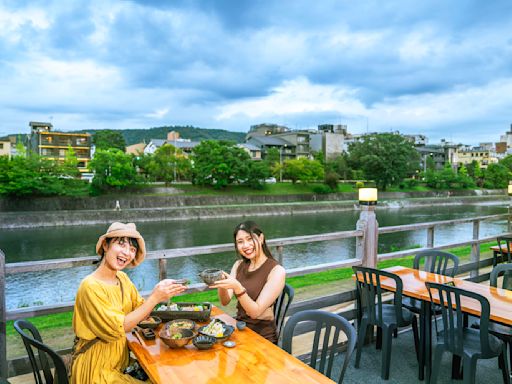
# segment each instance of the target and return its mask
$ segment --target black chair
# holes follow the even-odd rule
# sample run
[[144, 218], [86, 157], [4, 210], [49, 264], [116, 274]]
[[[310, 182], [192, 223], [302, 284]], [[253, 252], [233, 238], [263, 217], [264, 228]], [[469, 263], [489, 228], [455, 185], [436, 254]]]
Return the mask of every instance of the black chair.
[[[310, 360], [309, 365], [323, 374], [330, 377], [333, 372], [333, 368], [337, 370], [337, 357], [344, 349], [344, 358], [339, 377], [337, 383], [342, 383], [345, 373], [356, 343], [356, 333], [355, 329], [350, 322], [341, 316], [329, 312], [318, 310], [306, 310], [301, 312], [296, 313], [289, 318], [283, 330], [283, 349], [289, 353], [292, 353], [292, 342], [296, 326], [300, 323], [309, 322], [314, 324], [314, 336], [310, 356]], [[340, 337], [343, 333], [346, 337], [346, 343], [340, 343]], [[332, 339], [331, 332], [334, 332]]]
[[[507, 263], [505, 264], [501, 264], [494, 267], [490, 275], [490, 285], [494, 287], [498, 287], [498, 278], [503, 274], [503, 278], [501, 286], [501, 289], [512, 290], [512, 263]], [[512, 328], [492, 321], [489, 324], [489, 332], [504, 341], [509, 348], [509, 357], [510, 361], [509, 370], [512, 370]], [[480, 324], [479, 319], [471, 326], [474, 328], [479, 328]]]
[[[52, 383], [65, 384], [69, 383], [65, 364], [61, 357], [52, 349], [43, 343], [40, 333], [34, 325], [25, 320], [17, 320], [14, 324], [14, 328], [21, 336], [29, 357], [33, 372], [36, 384], [54, 384]], [[54, 374], [52, 374], [50, 360], [55, 368]], [[41, 377], [41, 370], [43, 374]]]
[[[435, 346], [431, 377], [431, 383], [436, 383], [443, 353], [447, 351], [462, 358], [464, 383], [474, 383], [475, 379], [477, 360], [499, 357], [504, 383], [509, 384], [510, 380], [507, 359], [507, 349], [503, 341], [489, 333], [490, 304], [487, 299], [479, 294], [445, 284], [425, 282], [432, 304], [438, 297], [442, 315], [443, 330], [437, 331], [437, 321], [436, 326], [437, 342]], [[461, 300], [471, 299], [480, 304], [480, 330], [464, 327], [464, 315], [462, 311]]]
[[[419, 270], [420, 268], [424, 271], [443, 275], [453, 277], [456, 275], [458, 269], [459, 261], [458, 257], [450, 253], [436, 250], [427, 250], [417, 253], [413, 262], [413, 268]], [[403, 299], [403, 306], [416, 314], [421, 314], [421, 301], [413, 298], [405, 297]], [[438, 309], [435, 313], [440, 313]]]
[[497, 238], [499, 250], [493, 253], [493, 267], [497, 266], [497, 256], [501, 254], [501, 262], [512, 263], [512, 256], [511, 252], [512, 248], [512, 236], [501, 236]]
[[[388, 272], [372, 268], [358, 267], [353, 267], [356, 278], [358, 317], [358, 338], [355, 367], [358, 368], [360, 360], [362, 348], [364, 343], [368, 326], [378, 326], [378, 336], [382, 334], [382, 360], [381, 375], [384, 380], [388, 380], [390, 367], [392, 335], [395, 329], [412, 325], [417, 357], [418, 357], [419, 344], [418, 329], [416, 316], [407, 309], [402, 307], [402, 299], [403, 283], [399, 276]], [[394, 302], [390, 304], [384, 304], [383, 293], [388, 292], [381, 287], [381, 278], [393, 279], [395, 285]], [[380, 344], [380, 340], [377, 340], [377, 344]]]
[[278, 339], [280, 336], [281, 332], [288, 309], [294, 297], [294, 289], [290, 285], [286, 284], [285, 285], [282, 292], [275, 302], [274, 307], [274, 317], [276, 322]]

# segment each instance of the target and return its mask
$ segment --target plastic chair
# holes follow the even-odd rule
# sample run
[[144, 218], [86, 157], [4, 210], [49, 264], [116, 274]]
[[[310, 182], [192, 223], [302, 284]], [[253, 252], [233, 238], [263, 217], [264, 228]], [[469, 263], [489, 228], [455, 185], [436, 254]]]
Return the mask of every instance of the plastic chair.
[[[490, 285], [494, 287], [498, 287], [498, 278], [503, 274], [503, 278], [501, 286], [502, 289], [512, 290], [512, 263], [505, 264], [501, 264], [494, 267], [490, 275]], [[512, 328], [508, 326], [497, 323], [491, 321], [489, 324], [489, 332], [504, 341], [509, 348], [509, 357], [510, 361], [509, 370], [512, 370]], [[481, 323], [477, 320], [472, 326], [474, 328], [479, 328]]]
[[[511, 263], [512, 261], [512, 253], [511, 255], [512, 247], [512, 237], [508, 236], [499, 236], [501, 237], [497, 237], [497, 239], [499, 250], [497, 254], [501, 255], [501, 258], [502, 262]], [[497, 257], [496, 252], [494, 255], [493, 253], [493, 266], [494, 268], [497, 264]], [[504, 250], [506, 249], [506, 255], [504, 251]]]
[[[402, 307], [402, 299], [403, 283], [399, 276], [389, 272], [371, 268], [361, 267], [353, 267], [356, 279], [358, 314], [358, 338], [355, 367], [358, 368], [367, 329], [369, 325], [377, 326], [382, 335], [382, 360], [381, 375], [384, 380], [388, 380], [390, 367], [392, 335], [395, 329], [412, 325], [417, 357], [418, 357], [419, 342], [417, 321], [416, 317], [407, 309]], [[383, 299], [383, 295], [386, 291], [381, 287], [381, 277], [394, 280], [396, 289], [394, 295], [394, 303], [390, 304], [384, 304]]]
[[[431, 383], [436, 383], [443, 353], [447, 351], [461, 358], [463, 365], [463, 375], [464, 383], [474, 383], [475, 379], [477, 360], [499, 357], [504, 383], [509, 384], [510, 382], [507, 360], [507, 350], [503, 341], [489, 333], [490, 304], [487, 299], [479, 294], [444, 284], [425, 282], [432, 303], [434, 298], [439, 298], [442, 317], [443, 329], [437, 332], [437, 321], [436, 324], [437, 343], [435, 346], [431, 377]], [[461, 300], [467, 300], [468, 298], [480, 304], [480, 330], [464, 327], [463, 322], [464, 316], [461, 305]]]
[[[436, 250], [427, 250], [417, 253], [413, 262], [413, 268], [419, 270], [423, 261], [423, 266], [422, 270], [429, 272], [443, 275], [453, 277], [456, 275], [458, 269], [459, 261], [458, 257], [450, 253]], [[421, 314], [421, 301], [414, 299], [415, 298], [403, 297], [403, 306], [416, 314]], [[441, 313], [438, 308], [435, 313]]]
[[[292, 341], [295, 329], [298, 324], [304, 322], [311, 322], [315, 323], [315, 330], [311, 352], [311, 356], [309, 365], [323, 374], [330, 377], [335, 366], [336, 355], [340, 353], [339, 338], [342, 332], [347, 337], [343, 363], [337, 383], [342, 383], [350, 359], [355, 347], [357, 337], [355, 329], [348, 320], [341, 316], [329, 312], [318, 310], [306, 310], [294, 314], [288, 320], [283, 331], [283, 349], [289, 353], [292, 353]], [[330, 337], [332, 332], [334, 332], [332, 338]], [[325, 328], [325, 332], [321, 331]]]
[[[51, 384], [55, 383], [62, 384], [68, 384], [68, 378], [65, 365], [61, 357], [52, 349], [43, 343], [39, 332], [35, 326], [26, 320], [17, 320], [14, 324], [14, 328], [21, 336], [29, 357], [33, 372], [36, 384]], [[54, 375], [52, 375], [50, 361], [52, 362], [55, 369]], [[40, 375], [42, 370], [43, 376]]]
[[275, 302], [274, 307], [274, 317], [276, 322], [278, 339], [279, 338], [289, 306], [293, 300], [294, 296], [294, 289], [290, 285], [286, 284], [285, 285], [282, 292]]

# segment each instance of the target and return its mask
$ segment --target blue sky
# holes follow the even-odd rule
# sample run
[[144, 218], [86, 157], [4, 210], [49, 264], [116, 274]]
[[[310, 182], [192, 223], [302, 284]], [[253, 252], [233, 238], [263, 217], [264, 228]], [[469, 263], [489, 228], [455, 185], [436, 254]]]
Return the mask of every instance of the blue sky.
[[264, 122], [282, 124], [294, 129], [313, 128], [322, 123], [346, 124], [351, 133], [399, 131], [410, 134], [426, 134], [432, 144], [442, 139], [471, 144], [498, 141], [512, 122], [512, 1], [340, 1], [305, 0], [161, 1], [42, 1], [0, 0], [0, 135], [28, 132], [28, 121], [52, 121], [56, 129], [65, 131], [92, 128], [146, 128], [165, 125], [189, 125], [246, 132], [251, 125]]

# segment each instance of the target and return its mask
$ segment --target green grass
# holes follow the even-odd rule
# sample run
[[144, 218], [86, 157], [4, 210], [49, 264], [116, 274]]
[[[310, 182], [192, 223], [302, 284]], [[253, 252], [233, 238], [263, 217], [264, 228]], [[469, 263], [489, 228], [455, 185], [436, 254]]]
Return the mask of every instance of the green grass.
[[[287, 282], [293, 287], [297, 289], [312, 286], [319, 285], [352, 278], [352, 268], [348, 267], [313, 273], [303, 276], [298, 276], [287, 278]], [[72, 312], [62, 313], [42, 316], [31, 318], [30, 321], [35, 324], [38, 329], [42, 330], [66, 327], [71, 327], [72, 319]], [[194, 302], [210, 302], [214, 304], [219, 304], [216, 290], [205, 291], [182, 295], [174, 299], [175, 301]], [[408, 256], [402, 258], [385, 260], [378, 263], [378, 268], [382, 269], [398, 265], [412, 268], [414, 256]], [[458, 256], [461, 262], [470, 260], [471, 246], [462, 246], [447, 250]], [[495, 242], [488, 242], [480, 245], [481, 256], [486, 257], [490, 254], [489, 246], [495, 245]], [[13, 321], [7, 321], [7, 335], [13, 335], [15, 332], [12, 325]]]

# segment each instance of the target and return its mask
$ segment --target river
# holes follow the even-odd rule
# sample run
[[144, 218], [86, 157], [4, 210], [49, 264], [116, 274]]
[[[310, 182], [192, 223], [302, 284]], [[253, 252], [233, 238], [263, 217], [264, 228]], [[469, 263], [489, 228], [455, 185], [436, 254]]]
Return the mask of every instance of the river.
[[[2, 230], [0, 237], [0, 247], [5, 253], [7, 263], [87, 256], [94, 255], [94, 247], [99, 236], [105, 232], [106, 225], [80, 226]], [[30, 306], [72, 301], [80, 280], [93, 270], [92, 266], [42, 272], [27, 273], [8, 276], [6, 283], [6, 304], [8, 309]], [[143, 222], [137, 225], [146, 242], [147, 250], [188, 247], [232, 242], [232, 230], [242, 219], [225, 218], [179, 221], [153, 222]], [[269, 239], [274, 238], [316, 234], [354, 229], [359, 215], [359, 211], [343, 211], [330, 213], [311, 213], [302, 215], [264, 216], [255, 218]], [[507, 213], [507, 208], [502, 202], [495, 204], [440, 206], [392, 209], [377, 208], [377, 217], [380, 227]], [[321, 263], [338, 261], [354, 257], [355, 239], [288, 246], [284, 248], [284, 266], [288, 269]], [[168, 261], [168, 276], [174, 278], [188, 278], [198, 283], [197, 272], [212, 266], [229, 270], [235, 259], [234, 252], [176, 259]], [[379, 238], [379, 252], [383, 253], [408, 247], [426, 245], [426, 230], [384, 235]], [[127, 271], [139, 290], [150, 290], [158, 280], [157, 261], [147, 261], [138, 267]], [[472, 239], [472, 224], [443, 226], [435, 231], [435, 245]], [[482, 222], [480, 237], [495, 235], [506, 230], [506, 222]]]

